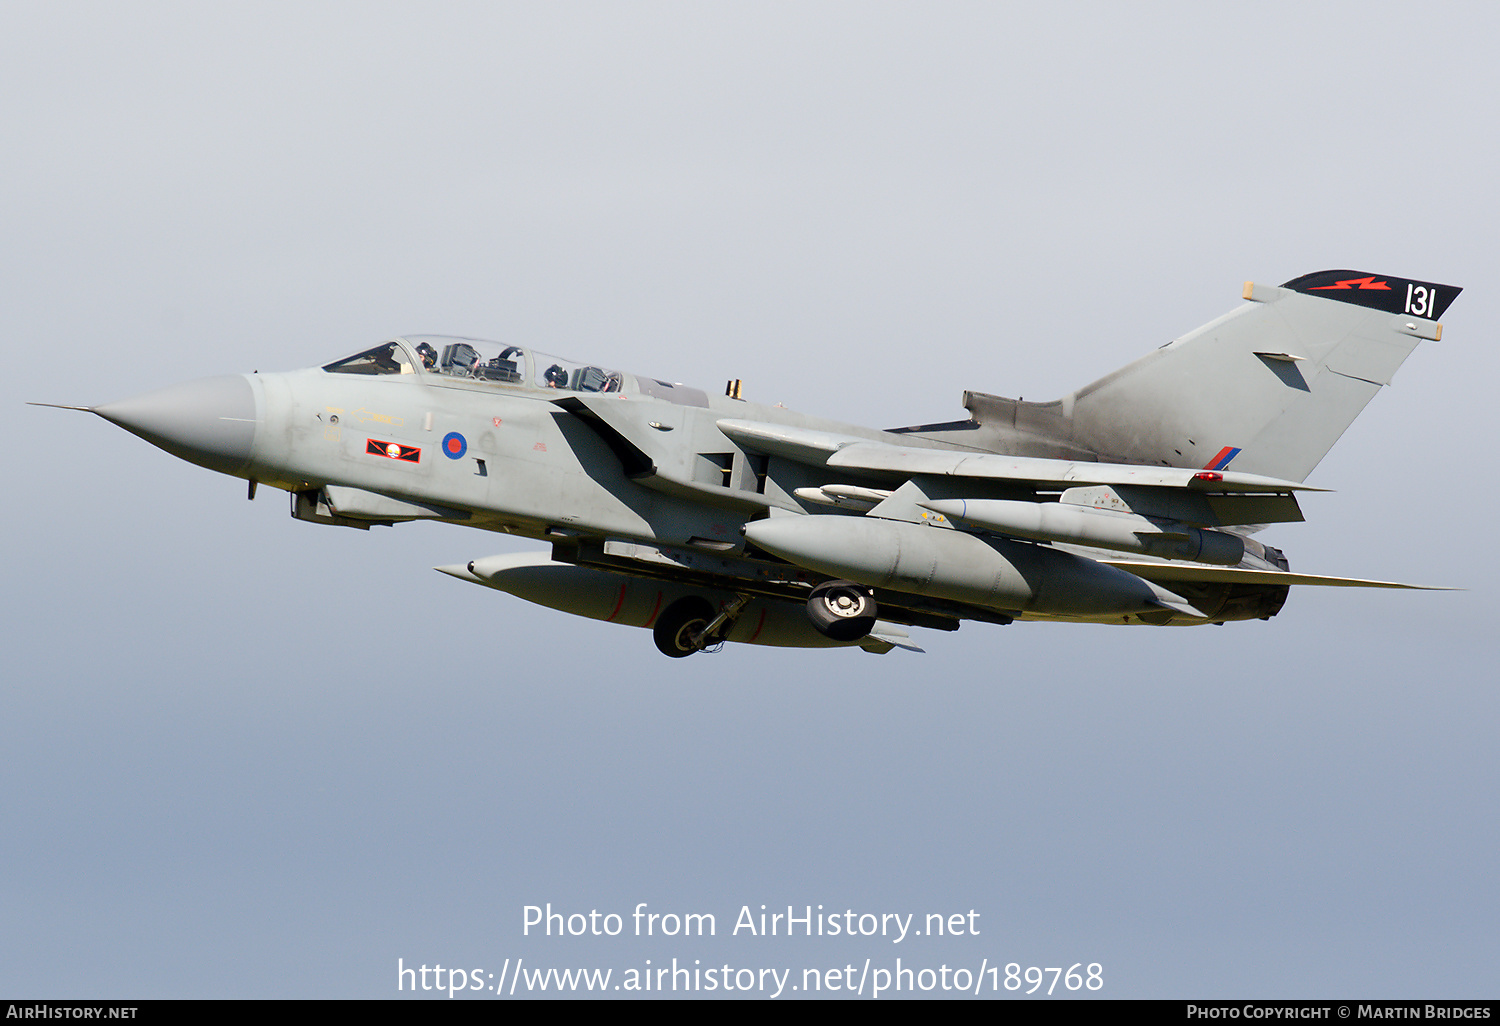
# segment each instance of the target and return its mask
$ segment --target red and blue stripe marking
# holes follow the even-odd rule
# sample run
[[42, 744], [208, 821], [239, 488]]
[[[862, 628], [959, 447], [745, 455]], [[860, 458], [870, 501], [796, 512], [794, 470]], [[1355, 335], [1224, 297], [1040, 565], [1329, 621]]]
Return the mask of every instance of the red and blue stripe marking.
[[1214, 471], [1223, 471], [1229, 464], [1242, 450], [1241, 448], [1226, 446], [1202, 469]]

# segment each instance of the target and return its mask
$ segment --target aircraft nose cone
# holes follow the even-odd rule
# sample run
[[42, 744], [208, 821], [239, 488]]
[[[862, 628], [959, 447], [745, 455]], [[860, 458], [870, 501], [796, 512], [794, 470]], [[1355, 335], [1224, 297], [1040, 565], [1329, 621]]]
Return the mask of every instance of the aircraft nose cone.
[[211, 377], [182, 383], [127, 399], [91, 408], [94, 413], [186, 461], [230, 475], [239, 475], [250, 463], [257, 421], [255, 396], [248, 378], [243, 375]]

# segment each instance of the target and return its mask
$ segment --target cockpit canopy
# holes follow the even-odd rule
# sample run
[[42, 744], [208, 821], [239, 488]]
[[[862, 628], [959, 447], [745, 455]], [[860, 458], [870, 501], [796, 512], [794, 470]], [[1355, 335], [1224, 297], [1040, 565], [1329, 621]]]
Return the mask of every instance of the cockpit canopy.
[[477, 382], [588, 392], [615, 392], [623, 390], [626, 377], [619, 372], [513, 346], [477, 339], [443, 336], [412, 336], [391, 341], [323, 367], [326, 372], [371, 375], [421, 373]]
[[707, 396], [699, 389], [615, 371], [524, 348], [481, 339], [435, 335], [408, 335], [323, 366], [328, 373], [375, 375], [419, 375], [439, 384], [476, 385], [602, 393], [623, 392], [649, 395], [686, 405], [707, 406]]

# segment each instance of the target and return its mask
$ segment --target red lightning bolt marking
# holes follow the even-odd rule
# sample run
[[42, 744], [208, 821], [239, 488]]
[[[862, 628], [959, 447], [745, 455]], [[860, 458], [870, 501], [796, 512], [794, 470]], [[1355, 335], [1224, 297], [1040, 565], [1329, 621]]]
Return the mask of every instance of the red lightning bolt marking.
[[1313, 287], [1308, 291], [1321, 290], [1346, 290], [1357, 287], [1362, 290], [1390, 290], [1390, 287], [1386, 281], [1375, 281], [1374, 275], [1359, 279], [1342, 280], [1327, 286]]

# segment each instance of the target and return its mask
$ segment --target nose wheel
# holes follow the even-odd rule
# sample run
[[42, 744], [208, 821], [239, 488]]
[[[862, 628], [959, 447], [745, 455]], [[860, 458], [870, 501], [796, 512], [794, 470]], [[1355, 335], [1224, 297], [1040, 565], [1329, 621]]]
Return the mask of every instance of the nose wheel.
[[878, 610], [873, 591], [870, 587], [847, 580], [836, 580], [823, 583], [812, 589], [806, 604], [809, 619], [818, 631], [831, 639], [845, 642], [858, 640], [868, 634], [875, 626]]
[[669, 657], [680, 658], [721, 645], [732, 627], [750, 600], [750, 595], [741, 595], [717, 612], [711, 603], [699, 596], [689, 596], [672, 603], [662, 612], [653, 631], [654, 639], [659, 650]]
[[687, 597], [672, 603], [661, 613], [653, 630], [654, 641], [662, 653], [673, 658], [683, 658], [701, 650], [699, 639], [704, 629], [714, 617], [714, 610], [707, 600], [696, 597]]

